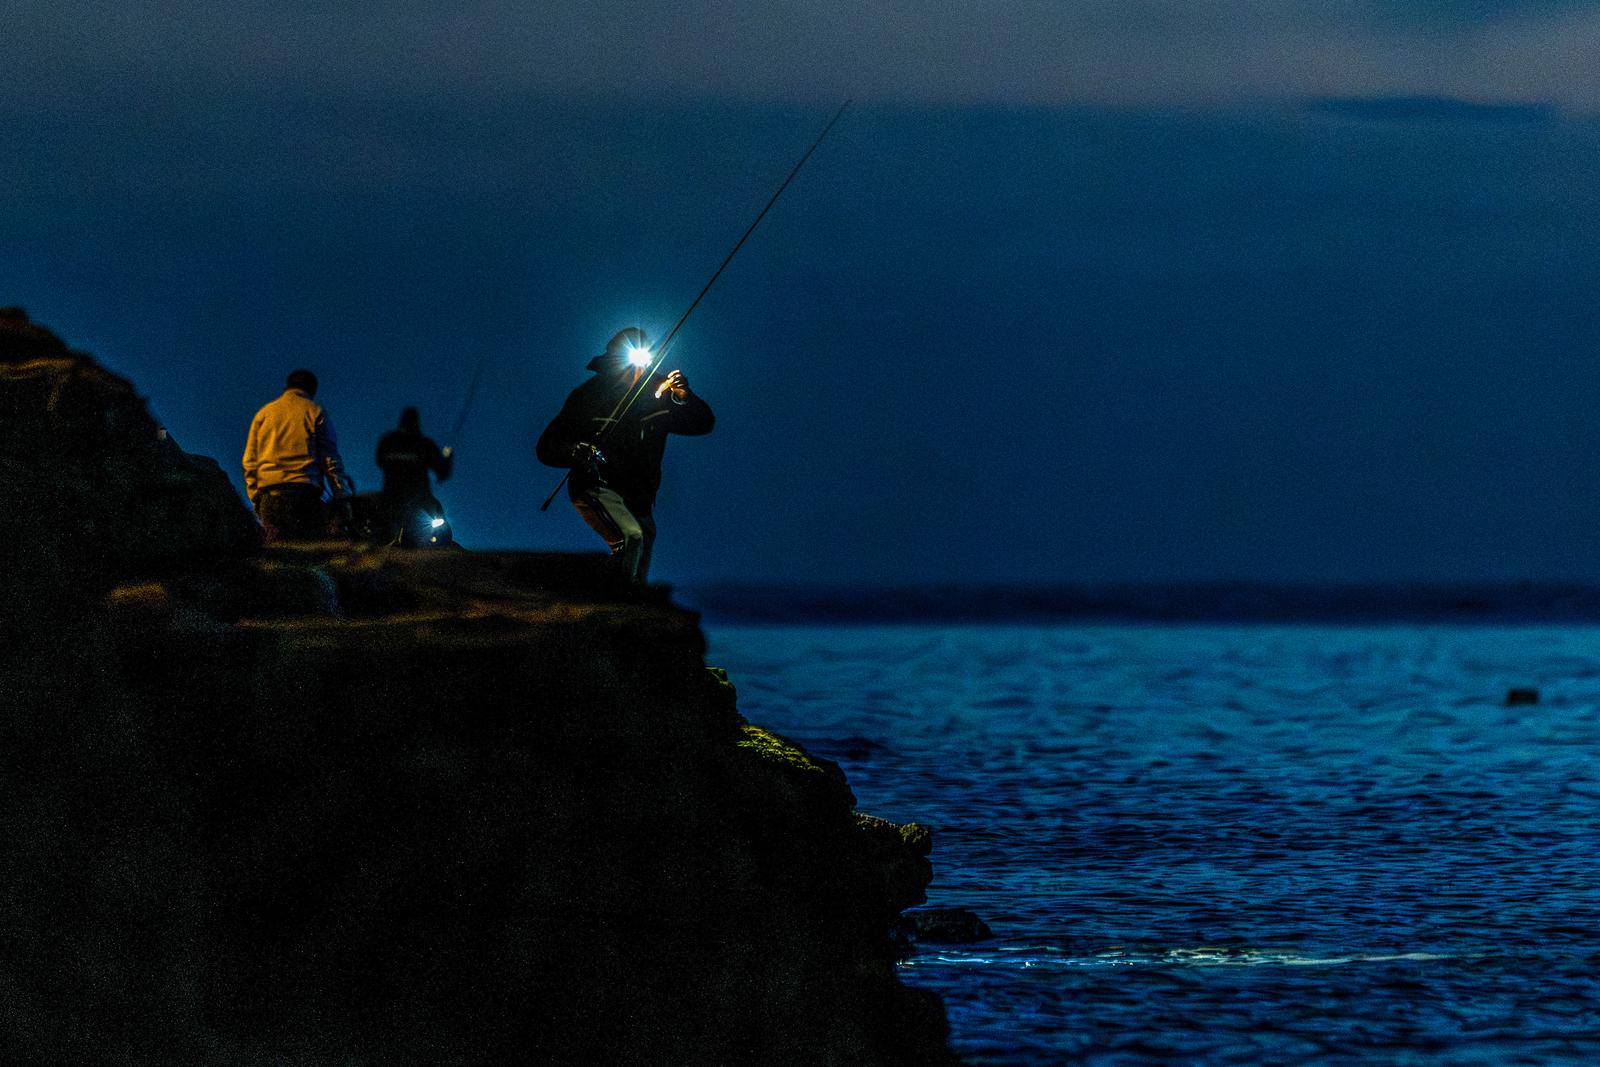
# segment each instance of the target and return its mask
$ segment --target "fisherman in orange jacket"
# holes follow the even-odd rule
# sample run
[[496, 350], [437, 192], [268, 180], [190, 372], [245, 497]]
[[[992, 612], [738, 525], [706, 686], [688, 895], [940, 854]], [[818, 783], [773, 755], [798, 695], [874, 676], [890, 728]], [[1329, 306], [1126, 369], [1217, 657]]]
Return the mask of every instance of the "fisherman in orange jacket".
[[312, 372], [302, 369], [288, 375], [285, 392], [259, 410], [252, 421], [243, 458], [245, 488], [269, 542], [314, 539], [329, 535], [323, 498], [343, 499], [355, 491], [353, 481], [345, 471], [332, 424], [325, 410], [313, 400], [319, 383]]

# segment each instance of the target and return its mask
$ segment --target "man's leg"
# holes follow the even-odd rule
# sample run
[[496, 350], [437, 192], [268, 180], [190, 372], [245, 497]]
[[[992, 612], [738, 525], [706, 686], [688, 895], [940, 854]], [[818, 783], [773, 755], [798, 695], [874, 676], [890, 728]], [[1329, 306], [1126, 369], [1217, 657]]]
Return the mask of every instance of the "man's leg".
[[374, 508], [373, 529], [373, 539], [387, 546], [393, 546], [402, 542], [404, 532], [402, 524], [403, 504], [391, 493], [380, 492]]
[[288, 537], [298, 540], [323, 540], [329, 537], [328, 517], [322, 501], [320, 488], [296, 485], [285, 493], [292, 500], [293, 520], [293, 530], [286, 533]]
[[256, 509], [264, 530], [267, 544], [295, 540], [317, 540], [327, 537], [325, 516], [320, 497], [320, 490], [310, 486], [290, 485], [263, 490], [258, 497]]
[[264, 542], [269, 545], [285, 540], [285, 521], [284, 514], [287, 508], [280, 501], [281, 492], [268, 489], [259, 492], [255, 501], [255, 511], [263, 529]]
[[636, 579], [641, 585], [646, 582], [651, 561], [654, 541], [656, 536], [656, 525], [651, 511], [642, 509], [634, 515], [642, 532], [642, 545], [636, 572]]
[[428, 544], [431, 514], [424, 516], [431, 495], [414, 493], [409, 494], [391, 493], [380, 497], [386, 539], [388, 543], [411, 547], [424, 546]]
[[603, 487], [589, 490], [572, 499], [580, 515], [607, 543], [624, 575], [631, 581], [637, 581], [640, 558], [644, 544], [644, 534], [639, 522], [628, 508], [620, 495], [610, 488]]

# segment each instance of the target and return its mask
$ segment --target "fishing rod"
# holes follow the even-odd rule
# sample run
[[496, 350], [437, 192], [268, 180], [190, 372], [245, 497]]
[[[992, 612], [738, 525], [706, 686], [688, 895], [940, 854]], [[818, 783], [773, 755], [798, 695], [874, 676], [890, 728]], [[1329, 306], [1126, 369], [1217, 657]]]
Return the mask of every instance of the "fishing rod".
[[[674, 324], [657, 348], [656, 356], [631, 390], [625, 390], [596, 437], [597, 444], [627, 412], [647, 387], [651, 377], [660, 367], [674, 338], [757, 227], [852, 103], [848, 98], [834, 114], [815, 140], [802, 155], [766, 204], [739, 238], [689, 306]], [[570, 468], [538, 509], [545, 512], [570, 477]]]
[[[666, 352], [679, 330], [771, 208], [850, 105], [851, 101], [847, 99], [836, 112], [813, 143], [800, 158], [776, 191], [739, 239], [688, 308], [659, 345], [657, 356], [622, 409], [621, 415], [625, 415], [647, 386], [650, 376], [656, 372], [665, 360]], [[609, 430], [615, 422], [606, 424], [605, 430]]]
[[478, 387], [488, 359], [487, 351], [478, 361], [469, 385], [464, 402], [449, 438], [450, 445], [453, 446], [459, 443], [460, 435], [473, 404]]

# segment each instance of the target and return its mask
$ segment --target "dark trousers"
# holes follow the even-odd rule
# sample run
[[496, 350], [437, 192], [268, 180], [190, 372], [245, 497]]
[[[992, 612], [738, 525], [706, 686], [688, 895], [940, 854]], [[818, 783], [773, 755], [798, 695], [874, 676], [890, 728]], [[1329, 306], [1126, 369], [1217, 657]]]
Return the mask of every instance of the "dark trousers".
[[321, 498], [321, 488], [301, 484], [268, 487], [258, 493], [255, 505], [257, 515], [263, 527], [267, 544], [284, 541], [321, 539], [328, 537], [327, 520]]
[[606, 541], [623, 574], [632, 582], [642, 584], [647, 580], [656, 529], [650, 508], [631, 509], [621, 495], [607, 486], [584, 491], [572, 497], [572, 502], [582, 518]]

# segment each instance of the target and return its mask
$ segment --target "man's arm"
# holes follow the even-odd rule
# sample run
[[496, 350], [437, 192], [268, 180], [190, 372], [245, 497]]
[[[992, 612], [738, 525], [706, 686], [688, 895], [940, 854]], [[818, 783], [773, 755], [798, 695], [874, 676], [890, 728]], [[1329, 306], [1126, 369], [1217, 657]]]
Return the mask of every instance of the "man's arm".
[[442, 483], [448, 479], [453, 471], [453, 449], [449, 446], [440, 449], [435, 442], [428, 441], [433, 454], [430, 465], [438, 482]]
[[575, 415], [577, 404], [577, 391], [573, 392], [567, 399], [560, 411], [544, 430], [536, 444], [536, 455], [541, 463], [554, 467], [571, 468], [574, 464], [573, 449], [579, 440]]
[[242, 462], [247, 497], [253, 506], [259, 490], [259, 480], [258, 471], [260, 463], [258, 432], [260, 418], [258, 414], [252, 421], [247, 437], [247, 441]]
[[715, 417], [709, 405], [690, 389], [686, 379], [679, 370], [672, 370], [658, 388], [658, 394], [670, 392], [672, 402], [675, 407], [668, 419], [668, 432], [691, 436], [708, 434], [714, 429]]
[[354, 493], [354, 483], [346, 472], [338, 449], [336, 435], [331, 423], [325, 412], [318, 411], [314, 425], [314, 433], [317, 455], [332, 496], [337, 498]]

